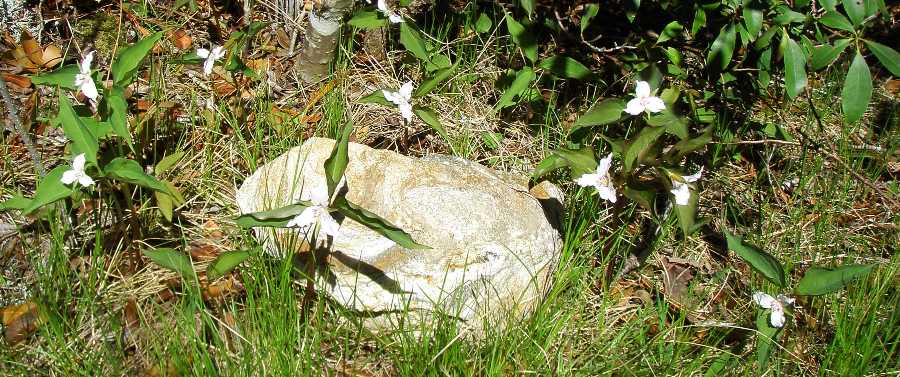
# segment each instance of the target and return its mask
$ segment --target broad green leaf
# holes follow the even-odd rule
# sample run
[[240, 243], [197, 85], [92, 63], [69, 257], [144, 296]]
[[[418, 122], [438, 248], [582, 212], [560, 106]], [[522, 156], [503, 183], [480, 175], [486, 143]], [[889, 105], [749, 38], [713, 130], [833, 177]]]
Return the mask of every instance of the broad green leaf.
[[495, 111], [498, 111], [515, 104], [514, 100], [526, 90], [530, 87], [532, 82], [536, 78], [534, 71], [529, 67], [524, 67], [517, 73], [516, 77], [510, 86], [503, 93], [495, 106]]
[[666, 132], [676, 136], [681, 140], [688, 138], [688, 125], [686, 121], [668, 109], [666, 109], [659, 113], [650, 116], [647, 123], [652, 126], [657, 127], [665, 127]]
[[649, 210], [654, 210], [654, 205], [656, 198], [657, 192], [653, 190], [648, 189], [644, 189], [634, 188], [630, 186], [626, 186], [622, 191], [624, 195], [642, 207]]
[[250, 213], [238, 216], [235, 221], [238, 226], [243, 228], [260, 227], [283, 227], [294, 217], [311, 205], [311, 203], [304, 201], [270, 210]]
[[475, 23], [475, 31], [482, 34], [490, 31], [492, 26], [492, 21], [490, 17], [488, 17], [486, 13], [481, 13]]
[[34, 85], [57, 86], [67, 89], [76, 90], [79, 88], [75, 85], [75, 76], [80, 72], [78, 65], [66, 65], [52, 72], [30, 76], [30, 80]]
[[222, 277], [250, 257], [250, 252], [245, 250], [238, 251], [230, 251], [222, 253], [213, 261], [209, 265], [207, 269], [207, 280], [212, 281]]
[[753, 46], [757, 50], [761, 50], [769, 46], [776, 33], [781, 29], [777, 27], [770, 27], [755, 41]]
[[416, 106], [413, 110], [416, 115], [433, 129], [445, 140], [449, 140], [448, 136], [445, 130], [440, 121], [437, 113], [433, 110], [429, 108], [422, 107]]
[[173, 198], [171, 195], [158, 191], [154, 191], [154, 196], [156, 200], [158, 210], [163, 217], [170, 223], [171, 223], [174, 217], [174, 210], [175, 206]]
[[865, 20], [866, 16], [866, 12], [865, 1], [861, 0], [842, 0], [843, 7], [848, 16], [854, 25], [858, 26]]
[[837, 0], [818, 0], [818, 1], [822, 6], [824, 8], [829, 11], [835, 11], [836, 8]]
[[350, 26], [362, 29], [373, 29], [380, 28], [387, 25], [388, 20], [380, 16], [380, 13], [373, 10], [359, 10], [354, 13], [352, 17], [348, 22]]
[[344, 197], [340, 197], [335, 200], [333, 207], [346, 217], [351, 219], [361, 224], [395, 242], [402, 247], [409, 249], [430, 249], [430, 247], [416, 243], [409, 234], [377, 215], [357, 206], [349, 201]]
[[0, 202], [0, 211], [17, 210], [22, 210], [28, 207], [31, 202], [31, 199], [29, 199], [20, 194], [16, 194], [16, 195], [4, 201]]
[[778, 6], [778, 14], [773, 18], [773, 22], [778, 25], [788, 25], [792, 23], [801, 23], [805, 21], [806, 17], [804, 14], [794, 11], [786, 6]]
[[703, 133], [696, 137], [682, 140], [675, 144], [670, 150], [673, 156], [672, 160], [679, 161], [688, 154], [698, 149], [703, 147], [712, 141], [712, 127], [708, 127]]
[[865, 40], [865, 42], [869, 49], [878, 59], [884, 67], [890, 71], [893, 76], [900, 77], [900, 53], [893, 49], [885, 45], [873, 41]]
[[118, 86], [113, 86], [107, 93], [105, 98], [109, 114], [109, 122], [114, 133], [125, 141], [131, 151], [135, 151], [133, 144], [127, 117], [127, 105], [122, 88]]
[[674, 205], [674, 211], [676, 214], [679, 225], [685, 237], [686, 238], [692, 235], [699, 228], [696, 224], [696, 215], [699, 199], [699, 195], [697, 191], [691, 188], [690, 195], [687, 205]]
[[437, 71], [442, 69], [449, 68], [453, 65], [449, 57], [446, 55], [438, 53], [434, 53], [431, 57], [430, 61], [426, 65], [426, 69], [428, 72], [433, 74]]
[[567, 56], [554, 55], [541, 61], [538, 65], [542, 68], [551, 71], [557, 76], [581, 80], [586, 80], [592, 76], [592, 72], [580, 62]]
[[842, 91], [842, 108], [845, 120], [849, 123], [857, 122], [863, 116], [872, 96], [873, 86], [870, 70], [862, 55], [857, 51], [856, 55], [847, 73]]
[[542, 160], [531, 174], [531, 179], [536, 180], [546, 175], [555, 170], [568, 166], [568, 162], [558, 154], [551, 153]]
[[725, 70], [730, 63], [734, 51], [736, 36], [734, 24], [728, 24], [721, 29], [719, 34], [711, 46], [707, 58], [707, 64], [715, 70]]
[[520, 3], [523, 8], [527, 13], [529, 18], [533, 16], [535, 4], [534, 0], [520, 0]]
[[428, 54], [426, 45], [420, 34], [420, 32], [406, 22], [400, 23], [400, 43], [418, 59], [424, 62], [430, 62], [430, 55]]
[[598, 14], [599, 10], [599, 5], [596, 3], [592, 3], [585, 6], [585, 11], [584, 15], [580, 18], [580, 31], [583, 33], [587, 28], [590, 24], [591, 20]]
[[758, 310], [756, 318], [756, 325], [759, 332], [757, 339], [757, 364], [761, 375], [768, 367], [768, 362], [773, 350], [776, 349], [774, 345], [782, 328], [773, 327], [769, 322], [770, 313], [765, 310]]
[[763, 10], [744, 7], [742, 11], [742, 15], [745, 27], [750, 37], [748, 41], [754, 41], [761, 34], [763, 23]]
[[696, 36], [699, 30], [706, 25], [707, 22], [705, 10], [701, 7], [696, 7], [696, 9], [694, 17], [691, 28], [691, 36]]
[[190, 280], [196, 279], [195, 271], [194, 270], [189, 257], [185, 254], [171, 248], [158, 248], [151, 250], [144, 250], [142, 253], [152, 261], [162, 267], [174, 271], [180, 275], [185, 279]]
[[851, 40], [847, 39], [841, 39], [836, 41], [834, 46], [827, 44], [816, 46], [813, 50], [810, 60], [810, 68], [813, 70], [819, 70], [826, 67], [836, 60], [849, 44]]
[[349, 141], [353, 128], [352, 122], [347, 122], [342, 129], [335, 142], [331, 153], [329, 157], [324, 163], [325, 175], [327, 183], [328, 193], [329, 199], [333, 196], [338, 184], [339, 184], [349, 162]]
[[67, 138], [72, 141], [74, 155], [75, 154], [85, 153], [86, 161], [95, 165], [97, 164], [96, 158], [99, 147], [97, 137], [85, 125], [77, 115], [68, 98], [60, 92], [59, 101], [59, 110], [58, 119]]
[[623, 159], [624, 168], [626, 172], [631, 172], [640, 156], [647, 152], [665, 130], [663, 127], [644, 127], [632, 141], [625, 151]]
[[869, 274], [874, 267], [874, 263], [867, 265], [846, 265], [831, 269], [816, 267], [812, 267], [808, 269], [795, 288], [796, 295], [822, 295], [835, 292], [843, 288], [849, 284]]
[[680, 23], [676, 21], [672, 21], [667, 24], [659, 35], [656, 44], [661, 43], [677, 37], [683, 31], [683, 27]]
[[185, 155], [185, 151], [179, 150], [164, 157], [157, 163], [154, 169], [154, 173], [157, 175], [160, 175], [167, 171], [176, 165]]
[[369, 94], [363, 97], [358, 100], [359, 103], [374, 103], [386, 106], [395, 106], [384, 97], [383, 89], [377, 89]]
[[413, 93], [413, 97], [421, 97], [427, 95], [436, 88], [443, 82], [449, 78], [456, 70], [456, 65], [450, 67], [437, 70], [432, 76], [422, 82]]
[[564, 149], [564, 148], [553, 150], [552, 153], [563, 159], [571, 169], [573, 177], [579, 177], [584, 174], [595, 172], [598, 165], [593, 149], [589, 146], [584, 146], [579, 149]]
[[624, 100], [616, 98], [604, 100], [596, 104], [584, 114], [579, 117], [575, 122], [570, 132], [573, 132], [584, 127], [612, 124], [617, 122], [624, 118], [623, 112], [626, 104]]
[[131, 83], [136, 73], [146, 56], [150, 53], [157, 42], [163, 36], [163, 32], [157, 32], [139, 41], [133, 45], [121, 51], [112, 64], [110, 68], [111, 73], [114, 79], [114, 84], [124, 87]]
[[786, 287], [787, 285], [785, 274], [782, 266], [778, 260], [769, 254], [755, 247], [744, 242], [741, 238], [726, 231], [725, 234], [729, 250], [733, 251], [771, 282], [781, 287]]
[[801, 48], [796, 42], [786, 35], [783, 37], [782, 52], [784, 56], [786, 93], [790, 99], [795, 98], [802, 93], [807, 84], [807, 77], [805, 69], [806, 63], [806, 56]]
[[31, 200], [22, 210], [22, 215], [28, 215], [40, 208], [46, 205], [68, 197], [76, 191], [73, 188], [62, 183], [61, 180], [63, 173], [72, 168], [67, 165], [62, 165], [56, 167], [44, 176], [37, 185], [34, 197]]
[[514, 19], [511, 15], [507, 15], [506, 18], [507, 29], [513, 41], [522, 51], [524, 55], [529, 61], [534, 62], [537, 60], [537, 44], [534, 38], [526, 29], [523, 25]]
[[841, 14], [837, 12], [826, 12], [818, 21], [822, 24], [830, 28], [842, 30], [850, 32], [854, 32], [854, 28], [850, 21], [845, 17]]
[[108, 163], [104, 168], [106, 174], [118, 180], [165, 193], [170, 193], [168, 187], [154, 177], [146, 173], [138, 162], [126, 158], [118, 157]]

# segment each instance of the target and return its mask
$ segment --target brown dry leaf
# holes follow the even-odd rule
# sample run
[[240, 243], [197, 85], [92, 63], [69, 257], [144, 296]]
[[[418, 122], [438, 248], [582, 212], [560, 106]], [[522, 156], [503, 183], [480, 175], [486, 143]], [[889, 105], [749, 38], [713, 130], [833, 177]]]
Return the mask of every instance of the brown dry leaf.
[[895, 96], [896, 96], [900, 95], [900, 80], [896, 79], [888, 79], [885, 85], [886, 90], [891, 94]]
[[328, 93], [333, 89], [334, 85], [334, 81], [331, 81], [326, 84], [318, 89], [311, 95], [305, 108], [304, 112], [308, 112], [312, 107]]
[[252, 59], [246, 62], [247, 67], [251, 68], [254, 71], [261, 76], [265, 76], [265, 73], [270, 69], [271, 65], [269, 58], [263, 58], [261, 59]]
[[42, 59], [44, 68], [52, 68], [58, 65], [62, 62], [62, 57], [63, 57], [61, 48], [53, 44], [48, 44], [44, 49], [42, 55]]
[[202, 292], [202, 297], [204, 301], [219, 300], [223, 299], [231, 295], [235, 295], [243, 292], [244, 288], [241, 282], [236, 279], [233, 275], [232, 275], [225, 279], [221, 279], [211, 284], [204, 286]]
[[32, 71], [36, 68], [35, 64], [30, 60], [28, 56], [24, 50], [21, 46], [17, 46], [10, 51], [11, 57], [9, 61], [10, 64], [20, 68], [25, 69]]
[[16, 344], [24, 340], [30, 335], [36, 331], [42, 322], [38, 307], [34, 302], [30, 301], [22, 304], [8, 307], [2, 309], [2, 319], [5, 326], [4, 336], [8, 343], [12, 344]]
[[32, 84], [29, 77], [21, 75], [4, 73], [2, 76], [5, 81], [15, 87], [14, 89], [22, 90], [30, 88]]
[[664, 287], [663, 291], [667, 299], [680, 306], [687, 304], [691, 299], [690, 293], [688, 289], [690, 282], [694, 276], [691, 265], [673, 259], [664, 255], [660, 260], [664, 271], [663, 278]]
[[192, 45], [192, 39], [183, 29], [179, 29], [172, 34], [170, 38], [175, 46], [180, 49], [189, 49]]
[[220, 255], [222, 251], [219, 247], [211, 244], [195, 242], [190, 245], [192, 246], [190, 252], [192, 260], [203, 261], [210, 260], [214, 259]]
[[222, 80], [221, 80], [214, 83], [214, 90], [217, 95], [222, 97], [230, 95], [236, 93], [236, 88], [232, 84]]
[[29, 59], [33, 64], [37, 66], [41, 66], [44, 64], [43, 57], [43, 51], [40, 45], [27, 31], [23, 31], [23, 32], [20, 38], [20, 44], [24, 52]]

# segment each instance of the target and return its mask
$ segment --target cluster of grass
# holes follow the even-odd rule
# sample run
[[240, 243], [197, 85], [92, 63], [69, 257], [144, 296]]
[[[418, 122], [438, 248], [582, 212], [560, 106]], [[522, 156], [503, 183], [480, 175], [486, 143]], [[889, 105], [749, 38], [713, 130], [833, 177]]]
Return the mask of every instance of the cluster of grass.
[[[210, 302], [192, 288], [177, 289], [174, 300], [160, 298], [176, 275], [151, 265], [127, 274], [116, 268], [130, 257], [131, 249], [110, 239], [97, 213], [91, 226], [73, 233], [67, 222], [54, 218], [32, 234], [22, 234], [27, 270], [4, 279], [27, 281], [28, 296], [14, 299], [37, 302], [42, 311], [38, 331], [23, 343], [0, 347], [0, 375], [450, 375], [747, 375], [760, 372], [755, 366], [752, 292], [772, 287], [711, 238], [679, 239], [673, 219], [648, 232], [635, 224], [617, 222], [610, 206], [558, 177], [567, 194], [563, 249], [549, 292], [531, 315], [476, 340], [461, 334], [455, 321], [436, 317], [427, 327], [374, 334], [361, 327], [362, 320], [320, 296], [306, 315], [301, 309], [304, 293], [289, 259], [276, 259], [259, 252], [239, 268], [241, 293]], [[703, 180], [700, 207], [714, 229], [735, 231], [782, 260], [796, 280], [810, 264], [876, 263], [874, 273], [840, 293], [800, 300], [769, 367], [775, 375], [884, 375], [900, 371], [900, 306], [897, 213], [848, 169], [876, 182], [890, 174], [859, 151], [859, 144], [874, 140], [885, 151], [897, 150], [897, 100], [886, 93], [879, 100], [879, 114], [856, 126], [843, 126], [832, 105], [836, 88], [826, 83], [809, 92], [810, 99], [774, 108], [722, 109], [714, 125], [720, 142], [710, 146], [704, 163], [712, 173]], [[481, 36], [445, 41], [462, 67], [443, 92], [427, 98], [442, 114], [451, 140], [426, 135], [426, 144], [402, 141], [429, 133], [421, 123], [398, 132], [397, 113], [353, 101], [378, 86], [394, 86], [403, 79], [394, 67], [359, 62], [355, 40], [346, 40], [340, 48], [330, 91], [308, 111], [323, 114], [316, 124], [284, 123], [271, 112], [273, 104], [301, 109], [321, 86], [298, 89], [293, 102], [269, 97], [264, 83], [250, 102], [217, 97], [215, 109], [189, 108], [192, 122], [158, 127], [160, 138], [189, 153], [168, 176], [184, 190], [188, 200], [174, 224], [153, 223], [142, 231], [146, 236], [186, 246], [204, 239], [222, 249], [255, 248], [251, 235], [230, 225], [235, 187], [256, 168], [302, 142], [305, 135], [333, 136], [339, 125], [352, 120], [357, 126], [357, 141], [417, 154], [440, 151], [470, 158], [499, 169], [526, 172], [546, 150], [564, 143], [563, 120], [576, 111], [551, 100], [533, 117], [520, 116], [533, 110], [526, 104], [503, 119], [489, 110], [498, 93], [492, 85], [500, 73], [495, 51], [514, 51], [509, 39]], [[202, 88], [172, 81], [181, 68], [154, 58], [150, 81], [152, 101], [179, 99], [191, 104], [211, 95]], [[806, 136], [796, 144], [731, 144], [769, 121]], [[667, 295], [663, 256], [685, 260], [692, 272], [685, 299]], [[16, 169], [8, 138], [4, 144], [3, 193], [29, 187]], [[620, 277], [616, 274], [633, 253], [647, 257], [643, 266]], [[592, 99], [607, 88], [589, 87], [580, 95]], [[497, 133], [505, 138], [486, 143], [484, 135]], [[849, 168], [836, 163], [827, 152], [849, 162]], [[797, 183], [786, 189], [783, 183], [796, 178]], [[153, 219], [156, 211], [138, 214]], [[441, 39], [439, 25], [431, 33]], [[165, 118], [151, 114], [151, 122]]]

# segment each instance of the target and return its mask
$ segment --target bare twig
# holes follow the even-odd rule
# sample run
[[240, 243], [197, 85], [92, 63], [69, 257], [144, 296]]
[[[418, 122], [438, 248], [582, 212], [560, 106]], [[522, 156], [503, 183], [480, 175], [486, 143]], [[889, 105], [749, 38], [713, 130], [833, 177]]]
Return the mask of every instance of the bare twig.
[[15, 130], [18, 134], [26, 148], [32, 160], [35, 173], [39, 176], [45, 175], [45, 171], [40, 156], [37, 151], [32, 140], [22, 124], [17, 112], [15, 104], [9, 94], [5, 80], [1, 75], [0, 78], [0, 93], [7, 108], [9, 117]]

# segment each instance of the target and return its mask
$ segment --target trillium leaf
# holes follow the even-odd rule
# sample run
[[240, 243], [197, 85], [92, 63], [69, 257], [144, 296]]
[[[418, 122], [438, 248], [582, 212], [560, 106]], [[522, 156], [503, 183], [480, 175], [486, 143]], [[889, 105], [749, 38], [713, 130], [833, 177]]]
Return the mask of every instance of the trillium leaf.
[[349, 142], [350, 136], [353, 130], [353, 123], [347, 122], [342, 129], [336, 140], [329, 158], [324, 162], [324, 166], [329, 198], [332, 197], [343, 176], [349, 161]]
[[243, 228], [260, 227], [284, 227], [294, 217], [310, 206], [311, 202], [299, 201], [298, 203], [285, 206], [270, 210], [250, 213], [238, 216], [235, 221], [237, 225]]
[[506, 20], [507, 28], [512, 40], [521, 50], [523, 54], [529, 61], [533, 62], [537, 61], [538, 54], [537, 53], [538, 49], [537, 44], [534, 38], [526, 29], [523, 25], [514, 19], [511, 15], [507, 15]]
[[514, 99], [519, 96], [529, 88], [532, 82], [536, 78], [534, 71], [528, 67], [523, 67], [517, 74], [511, 85], [503, 93], [495, 106], [495, 111], [498, 111], [515, 104]]
[[373, 103], [391, 107], [395, 105], [387, 100], [384, 96], [382, 89], [377, 89], [369, 94], [363, 97], [358, 100], [359, 103]]
[[731, 62], [731, 59], [735, 48], [736, 36], [735, 26], [732, 24], [728, 24], [721, 29], [719, 34], [711, 46], [707, 58], [707, 63], [712, 69], [724, 71]]
[[380, 13], [373, 10], [359, 10], [354, 13], [352, 17], [348, 22], [349, 25], [360, 29], [378, 29], [388, 24], [388, 20], [380, 16]]
[[429, 108], [422, 107], [416, 106], [413, 110], [416, 115], [424, 122], [437, 132], [444, 140], [449, 140], [448, 136], [443, 126], [440, 121], [437, 113], [433, 110]]
[[652, 126], [657, 127], [665, 127], [666, 132], [676, 136], [680, 139], [684, 139], [688, 137], [688, 125], [685, 120], [675, 114], [667, 109], [659, 113], [650, 116], [647, 123]]
[[653, 211], [656, 198], [657, 192], [653, 190], [640, 188], [634, 188], [629, 185], [624, 188], [623, 193], [624, 195], [645, 209]]
[[338, 212], [395, 242], [402, 247], [409, 249], [430, 249], [430, 247], [416, 243], [409, 234], [379, 216], [360, 207], [350, 202], [344, 197], [340, 197], [334, 200], [333, 206]]
[[890, 71], [893, 76], [900, 77], [900, 53], [890, 47], [873, 41], [865, 40], [865, 42], [869, 49], [878, 59], [884, 67]]
[[74, 154], [79, 154], [84, 153], [86, 161], [97, 165], [96, 157], [99, 147], [96, 135], [89, 129], [85, 125], [77, 115], [68, 98], [60, 92], [59, 101], [59, 108], [58, 119], [65, 134], [72, 142]]
[[176, 165], [185, 155], [185, 151], [177, 151], [162, 158], [156, 165], [154, 169], [154, 174], [160, 175], [164, 173]]
[[574, 132], [584, 127], [612, 124], [617, 122], [624, 118], [624, 109], [626, 105], [625, 101], [617, 98], [603, 100], [595, 105], [584, 114], [579, 117], [575, 122], [570, 132]]
[[816, 71], [826, 67], [835, 61], [850, 43], [850, 39], [839, 39], [833, 46], [826, 44], [820, 46], [814, 47], [810, 61], [810, 68]]
[[185, 254], [171, 248], [158, 248], [151, 250], [144, 250], [142, 253], [152, 261], [162, 267], [173, 271], [177, 273], [187, 280], [196, 280], [196, 275], [189, 257]]
[[400, 43], [418, 59], [424, 62], [430, 62], [430, 55], [428, 54], [426, 45], [420, 34], [420, 32], [406, 22], [400, 24]]
[[763, 14], [762, 10], [745, 7], [742, 11], [742, 15], [745, 27], [750, 37], [748, 41], [754, 41], [761, 34], [763, 23]]
[[146, 57], [152, 50], [159, 39], [163, 36], [163, 32], [157, 32], [141, 40], [125, 49], [117, 56], [110, 68], [115, 84], [123, 87], [128, 85], [132, 82], [137, 71]]
[[702, 134], [694, 138], [686, 139], [680, 141], [673, 146], [670, 153], [674, 153], [673, 161], [680, 161], [683, 157], [692, 152], [703, 147], [712, 141], [712, 127], [709, 127], [704, 130]]
[[665, 130], [663, 127], [644, 127], [630, 143], [626, 149], [624, 154], [623, 161], [625, 171], [631, 171], [640, 157], [648, 151]]
[[548, 70], [558, 76], [580, 80], [584, 80], [588, 79], [592, 76], [592, 72], [588, 68], [578, 61], [567, 56], [555, 55], [541, 61], [538, 65], [542, 68]]
[[481, 34], [486, 33], [491, 30], [492, 25], [492, 21], [490, 17], [488, 17], [486, 13], [481, 13], [475, 23], [474, 28], [476, 32]]
[[105, 98], [109, 114], [109, 122], [114, 133], [125, 141], [131, 151], [135, 151], [133, 144], [127, 117], [128, 112], [124, 92], [120, 86], [113, 86], [107, 94]]
[[827, 10], [831, 11], [835, 11], [836, 8], [837, 0], [819, 0], [819, 3]]
[[158, 191], [154, 191], [154, 196], [156, 200], [158, 210], [163, 217], [170, 223], [171, 223], [174, 217], [174, 209], [175, 207], [173, 198], [171, 195]]
[[117, 157], [108, 163], [104, 168], [107, 175], [121, 181], [133, 184], [156, 191], [171, 194], [168, 187], [154, 177], [146, 173], [138, 162], [121, 157]]
[[850, 32], [854, 32], [854, 28], [850, 21], [840, 13], [833, 11], [829, 11], [824, 14], [818, 21], [822, 24], [833, 29], [837, 29], [846, 31]]
[[793, 40], [789, 37], [785, 35], [783, 38], [782, 48], [782, 52], [784, 56], [785, 72], [785, 78], [786, 92], [789, 98], [793, 99], [802, 93], [807, 84], [807, 77], [805, 69], [806, 63], [806, 56], [800, 46]]
[[573, 177], [577, 178], [584, 174], [595, 172], [598, 165], [595, 156], [593, 148], [589, 146], [584, 146], [579, 149], [556, 149], [551, 152], [563, 159], [571, 169]]
[[79, 88], [75, 85], [75, 76], [80, 73], [79, 67], [76, 65], [66, 65], [52, 72], [30, 76], [30, 80], [34, 85], [57, 86], [67, 89], [76, 90]]
[[845, 11], [854, 25], [859, 26], [865, 20], [866, 16], [866, 1], [860, 0], [841, 0]]
[[868, 265], [846, 265], [831, 269], [816, 267], [812, 267], [808, 269], [795, 288], [796, 295], [822, 295], [835, 292], [843, 288], [849, 284], [869, 274], [874, 267], [873, 263]]
[[849, 123], [853, 123], [859, 120], [863, 116], [872, 96], [873, 86], [870, 70], [863, 56], [857, 51], [853, 61], [847, 73], [842, 91], [842, 108], [845, 120]]
[[241, 250], [239, 251], [230, 251], [222, 253], [213, 261], [209, 265], [207, 269], [207, 277], [208, 281], [216, 280], [229, 272], [250, 257], [250, 252], [246, 250]]
[[430, 93], [442, 83], [448, 79], [455, 71], [457, 66], [453, 64], [453, 66], [437, 70], [431, 77], [423, 81], [416, 89], [412, 95], [414, 97], [422, 97]]
[[685, 237], [688, 237], [694, 233], [699, 228], [696, 224], [696, 215], [699, 198], [698, 192], [692, 188], [690, 190], [690, 195], [687, 205], [674, 205], [674, 211], [677, 217], [679, 225]]
[[585, 11], [584, 15], [580, 18], [580, 31], [583, 33], [587, 28], [590, 24], [591, 20], [599, 13], [599, 5], [595, 3], [585, 5]]
[[22, 210], [22, 215], [28, 215], [40, 208], [46, 205], [68, 197], [76, 191], [71, 187], [62, 183], [61, 179], [64, 172], [70, 169], [70, 166], [62, 165], [56, 167], [43, 177], [37, 185], [34, 197], [30, 201]]
[[534, 0], [520, 0], [520, 3], [527, 13], [529, 18], [533, 16], [535, 4]]
[[786, 277], [782, 266], [778, 260], [769, 254], [751, 245], [745, 243], [741, 238], [726, 231], [725, 234], [729, 250], [733, 251], [771, 282], [781, 287], [786, 287]]
[[768, 366], [769, 359], [774, 349], [777, 338], [781, 331], [781, 328], [771, 326], [769, 319], [770, 315], [768, 311], [764, 310], [758, 310], [756, 318], [756, 325], [759, 332], [757, 339], [757, 363], [760, 371], [764, 371]]
[[16, 194], [16, 195], [4, 201], [0, 202], [0, 211], [17, 210], [22, 210], [28, 207], [32, 200], [27, 198], [20, 194]]
[[536, 180], [546, 175], [555, 170], [568, 166], [568, 162], [558, 154], [551, 153], [542, 160], [531, 174], [531, 179]]
[[670, 39], [678, 37], [679, 33], [681, 33], [684, 28], [680, 23], [676, 21], [672, 21], [666, 25], [660, 34], [656, 42], [658, 44], [670, 40]]

